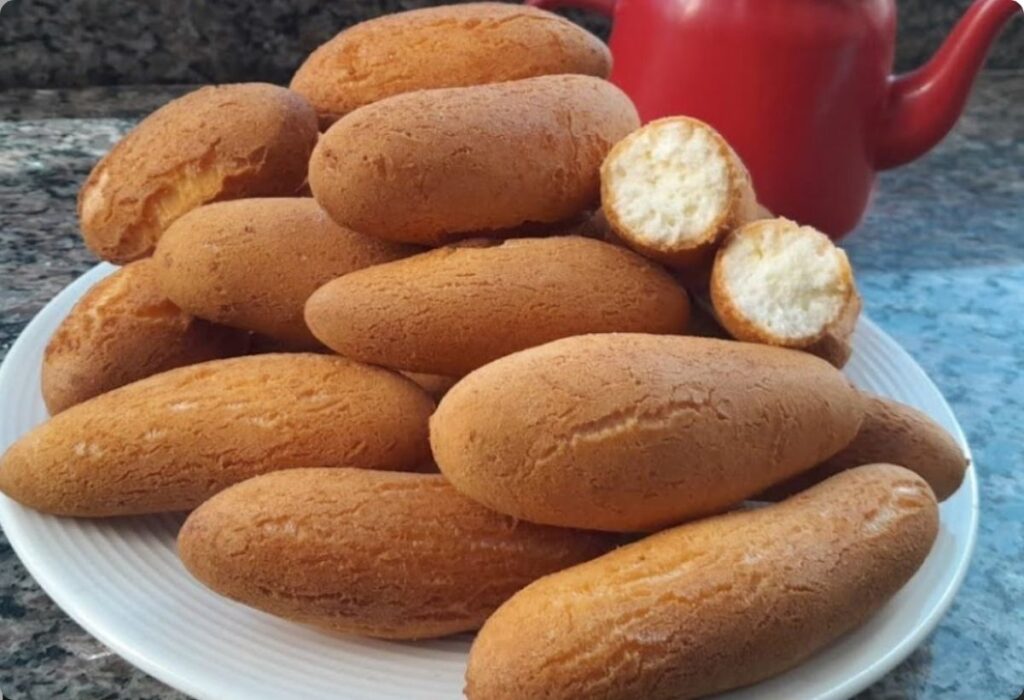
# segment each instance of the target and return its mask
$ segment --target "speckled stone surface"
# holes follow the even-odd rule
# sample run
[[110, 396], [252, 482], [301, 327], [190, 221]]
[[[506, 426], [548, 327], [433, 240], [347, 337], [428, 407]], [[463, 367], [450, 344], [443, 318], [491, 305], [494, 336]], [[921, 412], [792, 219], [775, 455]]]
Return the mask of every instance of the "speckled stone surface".
[[[310, 51], [348, 25], [389, 12], [441, 4], [441, 0], [225, 0], [141, 0], [130, 2], [111, 0], [10, 0], [0, 12], [0, 87], [53, 87], [121, 84], [222, 82], [260, 80], [285, 83]], [[899, 0], [900, 32], [897, 64], [903, 68], [920, 65], [935, 48], [971, 0]], [[1016, 20], [995, 47], [989, 65], [993, 68], [1024, 67], [1024, 20]], [[608, 37], [609, 21], [594, 14], [571, 11], [567, 14], [601, 36]]]
[[[938, 631], [904, 664], [862, 696], [861, 700], [1014, 700], [1024, 689], [1024, 72], [985, 75], [977, 89], [965, 120], [937, 151], [916, 164], [884, 175], [870, 215], [848, 242], [869, 314], [922, 364], [952, 404], [972, 443], [981, 484], [982, 524], [975, 559], [964, 586]], [[61, 288], [94, 263], [78, 239], [73, 211], [76, 189], [92, 164], [133, 121], [133, 117], [181, 91], [140, 88], [121, 92], [106, 90], [48, 93], [0, 92], [0, 221], [0, 356], [35, 312]], [[5, 540], [0, 536], [0, 690], [17, 700], [128, 698], [178, 699], [182, 697], [108, 652], [53, 605], [25, 571]]]

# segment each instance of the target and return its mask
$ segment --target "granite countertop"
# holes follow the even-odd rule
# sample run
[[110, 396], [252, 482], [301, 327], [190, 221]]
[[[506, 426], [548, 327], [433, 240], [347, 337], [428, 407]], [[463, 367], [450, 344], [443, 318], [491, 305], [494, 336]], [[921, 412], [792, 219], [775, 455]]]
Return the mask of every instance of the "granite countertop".
[[[971, 571], [947, 618], [911, 659], [861, 696], [867, 700], [918, 698], [1013, 700], [1024, 690], [1024, 426], [1024, 72], [986, 73], [976, 88], [967, 115], [940, 148], [916, 164], [882, 175], [872, 209], [860, 229], [845, 242], [858, 274], [868, 314], [920, 361], [951, 403], [971, 442], [981, 485], [981, 531]], [[69, 91], [0, 91], [0, 357], [42, 304], [95, 262], [77, 235], [74, 207], [77, 189], [95, 160], [143, 113], [183, 90], [167, 86]], [[145, 698], [165, 700], [184, 698], [106, 650], [54, 605], [23, 568], [4, 537], [0, 538], [0, 690], [14, 700]]]

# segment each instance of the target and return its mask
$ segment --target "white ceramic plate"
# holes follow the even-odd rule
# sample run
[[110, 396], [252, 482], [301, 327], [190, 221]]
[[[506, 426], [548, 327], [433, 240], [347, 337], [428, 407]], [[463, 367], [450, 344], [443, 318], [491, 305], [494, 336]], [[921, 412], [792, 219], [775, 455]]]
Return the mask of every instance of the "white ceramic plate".
[[[127, 660], [170, 685], [203, 700], [314, 698], [436, 700], [461, 697], [465, 661], [471, 636], [422, 643], [396, 643], [332, 635], [274, 618], [213, 595], [190, 577], [175, 556], [174, 541], [182, 516], [161, 516], [91, 521], [57, 518], [36, 513], [0, 496], [0, 523], [18, 555], [42, 587], [73, 619]], [[977, 486], [973, 467], [960, 490], [941, 507], [941, 530], [934, 550], [909, 584], [865, 626], [788, 673], [754, 687], [721, 696], [722, 700], [782, 699], [795, 700], [850, 698], [901, 662], [939, 622], [964, 577], [975, 540], [978, 519]], [[39, 390], [40, 360], [48, 338], [79, 297], [94, 283], [116, 268], [103, 263], [80, 277], [42, 310], [13, 345], [0, 370], [0, 451], [47, 416]], [[962, 432], [942, 395], [910, 356], [876, 326], [865, 319], [855, 337], [855, 354], [846, 372], [861, 387], [916, 406], [940, 422], [967, 449]]]

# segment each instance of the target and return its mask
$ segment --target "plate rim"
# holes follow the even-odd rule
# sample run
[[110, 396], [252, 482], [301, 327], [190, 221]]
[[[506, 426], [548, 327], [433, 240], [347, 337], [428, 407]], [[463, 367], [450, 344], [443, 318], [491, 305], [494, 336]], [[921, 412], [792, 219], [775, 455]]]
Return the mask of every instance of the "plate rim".
[[[843, 700], [854, 696], [882, 678], [904, 661], [932, 634], [945, 617], [964, 581], [975, 555], [980, 519], [980, 497], [975, 461], [962, 426], [945, 396], [923, 368], [904, 347], [864, 313], [859, 322], [878, 335], [915, 375], [914, 382], [925, 386], [930, 390], [953, 419], [953, 436], [966, 454], [968, 465], [962, 486], [968, 489], [969, 521], [963, 555], [928, 620], [879, 658], [819, 696], [815, 700]], [[94, 620], [91, 611], [64, 586], [50, 576], [44, 555], [26, 549], [21, 533], [23, 524], [11, 516], [13, 501], [0, 494], [0, 524], [13, 550], [35, 582], [60, 609], [92, 636], [134, 666], [174, 689], [200, 700], [219, 700], [208, 687], [195, 683], [187, 676], [148, 654], [136, 651], [108, 629], [102, 621]], [[91, 285], [119, 268], [103, 261], [90, 268], [62, 289], [43, 306], [24, 327], [10, 347], [0, 366], [0, 387], [5, 386], [29, 343], [34, 331], [48, 321], [71, 296], [76, 302]]]

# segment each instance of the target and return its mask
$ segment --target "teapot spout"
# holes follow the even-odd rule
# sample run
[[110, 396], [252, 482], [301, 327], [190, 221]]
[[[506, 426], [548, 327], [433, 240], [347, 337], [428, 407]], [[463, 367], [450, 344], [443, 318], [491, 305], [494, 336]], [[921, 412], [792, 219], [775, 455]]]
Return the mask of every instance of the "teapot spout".
[[876, 147], [875, 164], [880, 169], [895, 167], [916, 159], [938, 143], [952, 129], [964, 108], [974, 79], [983, 64], [989, 48], [1003, 26], [1015, 13], [1024, 9], [1024, 4], [1018, 0], [975, 0], [935, 55], [923, 66], [909, 73], [891, 78], [879, 141]]

